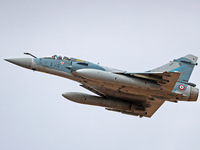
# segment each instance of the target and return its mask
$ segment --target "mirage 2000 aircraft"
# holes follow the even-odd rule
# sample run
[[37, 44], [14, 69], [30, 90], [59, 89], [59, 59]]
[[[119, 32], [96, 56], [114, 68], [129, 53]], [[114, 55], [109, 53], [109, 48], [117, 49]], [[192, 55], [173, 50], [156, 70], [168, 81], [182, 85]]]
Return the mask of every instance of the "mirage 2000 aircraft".
[[108, 110], [141, 117], [151, 117], [165, 101], [175, 102], [180, 101], [197, 101], [199, 90], [194, 83], [188, 82], [194, 67], [197, 63], [198, 57], [190, 54], [170, 62], [160, 67], [144, 72], [129, 72], [105, 67], [86, 61], [75, 58], [63, 57], [55, 55], [51, 57], [46, 57], [38, 58], [29, 53], [23, 53], [34, 57], [32, 58], [20, 58], [4, 59], [7, 61], [22, 67], [36, 71], [44, 72], [66, 78], [79, 82], [81, 86], [96, 94], [98, 96], [75, 92], [69, 92], [62, 94], [65, 98], [78, 103], [99, 106], [105, 107]]

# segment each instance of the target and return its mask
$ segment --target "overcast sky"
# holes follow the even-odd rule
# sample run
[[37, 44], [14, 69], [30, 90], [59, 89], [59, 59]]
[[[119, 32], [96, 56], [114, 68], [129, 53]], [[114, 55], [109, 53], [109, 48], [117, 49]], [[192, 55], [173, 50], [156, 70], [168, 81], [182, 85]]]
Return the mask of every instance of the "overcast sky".
[[[172, 60], [188, 54], [193, 54], [200, 57], [200, 0], [164, 0], [93, 0], [36, 0], [32, 1], [24, 0], [0, 0], [0, 56], [1, 76], [0, 80], [1, 84], [0, 91], [0, 149], [3, 150], [67, 150], [120, 150], [124, 149], [129, 150], [137, 149], [142, 150], [154, 150], [158, 149], [167, 150], [175, 150], [179, 149], [184, 150], [199, 150], [200, 130], [200, 102], [183, 102], [175, 103], [167, 102], [156, 112], [152, 118], [141, 118], [108, 111], [101, 107], [90, 106], [74, 103], [62, 97], [62, 93], [69, 92], [82, 92], [91, 94], [90, 92], [80, 87], [79, 84], [67, 79], [21, 68], [4, 61], [5, 58], [28, 57], [22, 52], [29, 52], [39, 57], [47, 56], [55, 54], [74, 57], [115, 68], [134, 72], [139, 71], [144, 71], [155, 68]], [[199, 66], [197, 65], [189, 81], [195, 83], [200, 87], [199, 73], [200, 74]]]

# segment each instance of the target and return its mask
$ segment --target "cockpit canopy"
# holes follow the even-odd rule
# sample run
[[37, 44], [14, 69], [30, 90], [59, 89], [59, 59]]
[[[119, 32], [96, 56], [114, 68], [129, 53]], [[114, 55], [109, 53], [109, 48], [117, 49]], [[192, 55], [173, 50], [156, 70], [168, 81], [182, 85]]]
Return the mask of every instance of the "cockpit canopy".
[[52, 55], [54, 56], [49, 56], [42, 58], [45, 59], [49, 59], [62, 60], [71, 60], [71, 58], [65, 56], [61, 57], [63, 56]]

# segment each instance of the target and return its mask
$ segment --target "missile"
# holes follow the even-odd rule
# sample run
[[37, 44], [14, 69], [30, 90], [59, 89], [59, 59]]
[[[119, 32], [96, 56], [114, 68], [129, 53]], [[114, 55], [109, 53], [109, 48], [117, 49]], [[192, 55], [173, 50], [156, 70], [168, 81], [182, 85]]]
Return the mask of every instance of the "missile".
[[138, 106], [130, 102], [122, 101], [120, 100], [108, 99], [96, 96], [83, 93], [75, 92], [70, 92], [62, 94], [63, 97], [77, 103], [92, 105], [97, 106], [106, 107], [108, 111], [109, 110], [120, 110], [117, 112], [121, 112], [126, 113], [124, 112], [130, 113], [134, 113], [136, 115], [142, 115], [142, 116], [146, 115], [146, 111], [145, 113], [144, 108], [141, 108], [141, 106]]
[[144, 81], [144, 80], [132, 77], [130, 77], [122, 75], [117, 74], [110, 72], [94, 69], [80, 69], [73, 72], [72, 73], [83, 78], [84, 78], [95, 81], [104, 82], [120, 85], [121, 84], [122, 86], [127, 85], [127, 86], [136, 87], [156, 89], [160, 88], [160, 86], [151, 82]]

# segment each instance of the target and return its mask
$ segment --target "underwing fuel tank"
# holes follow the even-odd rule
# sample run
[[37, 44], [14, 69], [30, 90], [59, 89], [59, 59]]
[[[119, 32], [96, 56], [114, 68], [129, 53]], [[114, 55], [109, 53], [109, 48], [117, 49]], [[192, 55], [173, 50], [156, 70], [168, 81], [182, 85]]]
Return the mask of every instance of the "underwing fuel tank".
[[104, 82], [104, 81], [107, 82], [114, 84], [131, 86], [144, 88], [159, 89], [160, 87], [161, 86], [152, 82], [148, 82], [140, 79], [126, 76], [119, 75], [114, 73], [100, 70], [92, 69], [80, 69], [72, 73], [74, 74], [81, 77], [91, 80], [95, 81]]
[[83, 93], [75, 92], [67, 92], [69, 93], [65, 93], [61, 95], [67, 99], [71, 100], [71, 101], [83, 104], [93, 105], [98, 106], [109, 108], [113, 108], [108, 110], [118, 110], [119, 112], [136, 113], [134, 114], [142, 116], [146, 115], [145, 109], [140, 106], [138, 106], [134, 104], [124, 101], [110, 99], [106, 99], [101, 97], [91, 95]]

